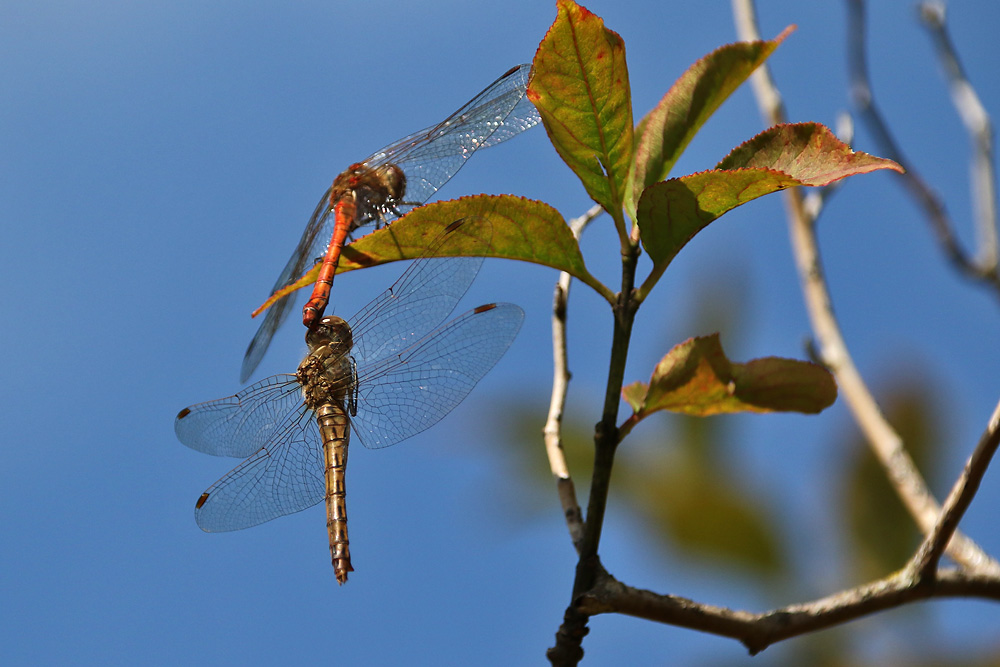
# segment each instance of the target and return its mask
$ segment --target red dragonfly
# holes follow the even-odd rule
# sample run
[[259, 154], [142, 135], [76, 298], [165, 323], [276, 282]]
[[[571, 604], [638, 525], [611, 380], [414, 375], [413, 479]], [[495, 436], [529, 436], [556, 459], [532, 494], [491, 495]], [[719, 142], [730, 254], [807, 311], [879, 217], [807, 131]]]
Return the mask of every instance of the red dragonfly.
[[541, 117], [525, 95], [531, 66], [526, 64], [512, 68], [474, 98], [442, 122], [407, 136], [352, 165], [337, 177], [319, 201], [295, 250], [272, 289], [273, 296], [252, 315], [268, 310], [244, 357], [240, 382], [245, 382], [257, 367], [278, 328], [286, 318], [294, 302], [289, 288], [322, 256], [322, 266], [311, 297], [303, 310], [303, 323], [308, 326], [323, 314], [346, 236], [360, 226], [370, 222], [380, 226], [391, 222], [412, 208], [425, 202], [457, 172], [476, 150], [496, 145], [538, 124]]
[[[234, 396], [184, 408], [177, 416], [174, 429], [182, 444], [211, 455], [247, 458], [200, 496], [194, 513], [199, 527], [209, 532], [241, 530], [325, 502], [331, 555], [337, 581], [344, 584], [352, 567], [347, 530], [345, 475], [350, 430], [368, 448], [385, 448], [431, 427], [456, 407], [505, 353], [520, 329], [524, 313], [516, 304], [488, 303], [445, 322], [476, 276], [483, 257], [426, 257], [413, 263], [399, 281], [348, 321], [327, 315], [310, 327], [305, 337], [310, 351], [294, 374], [272, 376], [248, 386]], [[448, 251], [461, 240], [467, 252], [486, 254], [490, 231], [464, 219], [449, 226], [432, 249]]]

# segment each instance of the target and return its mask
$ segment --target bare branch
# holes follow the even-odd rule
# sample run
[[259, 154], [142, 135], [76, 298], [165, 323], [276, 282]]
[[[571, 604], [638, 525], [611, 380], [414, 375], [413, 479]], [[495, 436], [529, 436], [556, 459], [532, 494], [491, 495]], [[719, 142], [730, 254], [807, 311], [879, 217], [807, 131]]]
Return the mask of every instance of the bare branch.
[[[566, 463], [561, 438], [561, 425], [568, 387], [571, 375], [568, 369], [568, 359], [566, 335], [567, 306], [571, 280], [570, 273], [561, 272], [555, 288], [552, 325], [554, 372], [549, 411], [543, 434], [546, 450], [552, 473], [557, 482], [557, 490], [572, 541], [578, 551], [583, 532], [583, 517], [575, 495], [575, 488]], [[585, 227], [604, 210], [596, 204], [582, 216], [570, 221], [570, 226], [575, 238], [579, 239]]]
[[921, 578], [932, 578], [947, 543], [957, 528], [958, 524], [975, 495], [987, 468], [1000, 443], [1000, 403], [998, 403], [980, 440], [949, 495], [946, 499], [938, 522], [923, 543], [914, 558], [914, 567]]
[[578, 598], [577, 607], [584, 614], [620, 613], [658, 622], [733, 638], [743, 643], [752, 654], [756, 654], [778, 641], [827, 628], [887, 609], [930, 598], [957, 597], [977, 597], [1000, 600], [1000, 578], [991, 575], [973, 574], [957, 569], [942, 570], [931, 580], [923, 581], [902, 571], [880, 580], [849, 589], [811, 602], [795, 604], [762, 613], [756, 613], [703, 604], [678, 596], [662, 595], [624, 585], [603, 571], [594, 588]]
[[[929, 536], [937, 523], [940, 507], [929, 491], [925, 482], [899, 436], [885, 419], [854, 364], [834, 313], [824, 274], [814, 227], [815, 220], [806, 210], [801, 188], [791, 188], [786, 193], [792, 246], [812, 327], [820, 346], [821, 358], [834, 374], [843, 397], [895, 490], [923, 533]], [[959, 564], [1000, 575], [1000, 565], [986, 554], [970, 539], [956, 531], [948, 545], [948, 554]], [[751, 0], [733, 0], [739, 36], [745, 40], [759, 39], [759, 31], [755, 23]], [[758, 104], [768, 124], [785, 122], [783, 107], [773, 102], [780, 95], [765, 90], [758, 98]], [[754, 74], [755, 94], [759, 87], [775, 87], [765, 63]], [[847, 0], [850, 5], [860, 5], [860, 0]]]
[[996, 273], [1000, 259], [997, 234], [997, 203], [996, 180], [993, 155], [993, 127], [989, 116], [963, 69], [946, 29], [944, 5], [937, 2], [923, 2], [919, 14], [932, 39], [948, 80], [954, 105], [971, 138], [973, 153], [970, 169], [972, 188], [973, 209], [976, 223], [978, 251], [976, 260], [980, 273]]
[[[776, 118], [784, 118], [786, 114], [780, 93], [771, 76], [770, 69], [762, 65], [752, 73], [750, 79], [755, 98], [762, 115], [765, 119]], [[742, 41], [756, 41], [761, 40], [755, 8], [753, 0], [732, 0], [734, 19], [738, 36]]]
[[951, 263], [964, 275], [991, 287], [1000, 297], [1000, 276], [997, 272], [995, 263], [990, 266], [979, 266], [961, 246], [953, 231], [954, 226], [938, 196], [919, 175], [915, 168], [904, 156], [875, 104], [867, 68], [865, 35], [866, 31], [864, 0], [847, 0], [848, 14], [848, 66], [851, 83], [851, 95], [860, 117], [867, 125], [875, 140], [881, 155], [894, 160], [905, 168], [905, 173], [896, 175], [927, 217], [942, 249]]

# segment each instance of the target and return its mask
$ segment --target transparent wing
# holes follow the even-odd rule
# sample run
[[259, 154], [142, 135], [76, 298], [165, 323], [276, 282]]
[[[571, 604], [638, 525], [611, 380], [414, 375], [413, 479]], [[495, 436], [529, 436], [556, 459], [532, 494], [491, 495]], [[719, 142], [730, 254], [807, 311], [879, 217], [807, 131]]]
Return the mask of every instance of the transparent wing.
[[[361, 163], [371, 167], [392, 162], [404, 171], [407, 181], [404, 202], [397, 203], [392, 210], [384, 211], [382, 221], [387, 223], [427, 200], [453, 176], [476, 150], [493, 146], [537, 125], [541, 117], [525, 95], [531, 67], [525, 64], [513, 68], [442, 122], [409, 135], [378, 151]], [[328, 200], [329, 188], [318, 204], [296, 249], [272, 290], [272, 294], [301, 277], [317, 257], [323, 255], [332, 235], [334, 219]], [[290, 293], [269, 308], [245, 354], [241, 372], [241, 382], [245, 382], [260, 363], [275, 333], [294, 306], [295, 298]]]
[[181, 411], [175, 422], [175, 431], [183, 444], [202, 452], [219, 456], [249, 457], [207, 490], [195, 511], [197, 524], [205, 531], [212, 532], [238, 530], [305, 509], [323, 500], [325, 493], [322, 447], [313, 413], [304, 406], [299, 384], [292, 375], [278, 375], [259, 381], [231, 397], [199, 404]]
[[213, 455], [243, 458], [255, 453], [274, 439], [278, 433], [287, 428], [289, 420], [297, 419], [303, 404], [300, 386], [293, 375], [277, 375], [262, 380], [229, 397], [194, 405], [181, 411], [175, 421], [175, 432], [182, 444], [201, 452]]
[[[354, 340], [353, 354], [359, 363], [391, 356], [406, 348], [438, 326], [450, 315], [475, 278], [483, 262], [483, 257], [425, 257], [414, 262], [394, 284], [349, 320]], [[470, 218], [453, 223], [428, 246], [427, 255], [446, 253], [450, 244], [463, 241], [471, 246], [469, 252], [485, 254], [488, 250], [492, 236], [491, 226], [486, 219]]]
[[402, 352], [380, 360], [358, 364], [358, 400], [357, 413], [352, 419], [353, 431], [367, 448], [378, 448], [389, 446], [418, 433], [435, 424], [459, 404], [479, 381], [501, 358], [515, 338], [523, 321], [523, 311], [514, 304], [490, 304], [466, 313], [426, 336]]
[[401, 213], [428, 199], [456, 173], [476, 150], [496, 145], [538, 124], [541, 117], [526, 96], [526, 92], [531, 66], [524, 64], [511, 69], [471, 100], [442, 122], [409, 135], [373, 154], [363, 163], [372, 166], [391, 163], [403, 169], [407, 179], [405, 203], [398, 207]]
[[[272, 289], [272, 294], [298, 280], [314, 262], [326, 252], [326, 246], [330, 241], [333, 229], [334, 216], [329, 205], [330, 188], [328, 188], [318, 203], [296, 248]], [[275, 333], [293, 309], [297, 297], [294, 293], [285, 296], [273, 304], [265, 313], [257, 331], [245, 352], [240, 375], [240, 382], [246, 382], [260, 363]]]
[[273, 441], [250, 456], [209, 488], [199, 501], [194, 514], [198, 525], [207, 532], [222, 532], [244, 529], [282, 516], [300, 511], [321, 502], [325, 496], [324, 472], [322, 447], [312, 412], [303, 408], [301, 412], [287, 420]]

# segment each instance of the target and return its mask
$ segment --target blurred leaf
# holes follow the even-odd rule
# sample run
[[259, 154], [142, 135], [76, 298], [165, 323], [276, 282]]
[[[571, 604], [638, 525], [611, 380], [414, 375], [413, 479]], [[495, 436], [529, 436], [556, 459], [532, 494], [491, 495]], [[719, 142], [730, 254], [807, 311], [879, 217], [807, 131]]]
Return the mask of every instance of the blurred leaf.
[[[611, 480], [611, 506], [635, 518], [626, 525], [640, 527], [664, 553], [678, 555], [692, 564], [727, 567], [727, 577], [742, 577], [746, 587], [763, 586], [762, 592], [779, 604], [784, 599], [785, 579], [777, 576], [787, 572], [788, 559], [782, 525], [768, 495], [761, 494], [733, 461], [732, 447], [739, 446], [728, 434], [733, 420], [695, 418], [671, 414], [668, 419], [656, 420], [658, 428], [633, 436], [629, 447], [619, 447]], [[500, 402], [494, 410], [490, 429], [503, 433], [499, 438], [512, 446], [500, 454], [507, 465], [497, 476], [498, 505], [511, 512], [543, 513], [553, 518], [559, 510], [555, 487], [546, 457], [541, 433], [548, 397], [541, 393], [531, 399], [527, 390], [516, 399]], [[743, 274], [724, 270], [694, 286], [696, 293], [689, 312], [678, 314], [686, 329], [706, 330], [712, 322], [734, 332], [746, 331], [749, 283]], [[600, 404], [582, 400], [593, 412], [582, 414], [579, 399], [568, 404], [562, 423], [563, 448], [576, 488], [578, 501], [586, 508], [593, 458], [594, 423], [600, 415]]]
[[588, 194], [606, 210], [613, 213], [622, 209], [625, 183], [633, 151], [633, 126], [630, 91], [624, 44], [620, 36], [604, 27], [603, 20], [570, 0], [557, 0], [557, 17], [540, 44], [533, 61], [533, 75], [526, 94], [538, 110], [550, 139], [560, 156], [581, 180]]
[[722, 561], [758, 575], [772, 575], [782, 571], [785, 561], [774, 517], [765, 504], [748, 490], [742, 480], [725, 463], [718, 420], [712, 421], [681, 417], [671, 422], [682, 427], [681, 435], [670, 437], [670, 446], [657, 446], [639, 460], [622, 455], [616, 464], [622, 482], [613, 487], [626, 496], [639, 512], [646, 517], [654, 534], [658, 534], [674, 549], [700, 560], [706, 557]]
[[636, 214], [643, 245], [658, 268], [662, 269], [699, 231], [729, 210], [759, 197], [797, 185], [814, 186], [826, 185], [839, 179], [880, 169], [902, 170], [895, 162], [852, 150], [836, 138], [828, 128], [814, 123], [774, 126], [734, 150], [712, 170], [668, 180], [647, 187], [640, 198]]
[[[724, 562], [757, 576], [781, 573], [786, 565], [777, 524], [767, 505], [745, 488], [743, 481], [725, 463], [725, 451], [720, 446], [721, 421], [679, 418], [684, 431], [672, 441], [672, 447], [659, 446], [621, 450], [613, 471], [611, 487], [615, 505], [637, 517], [642, 528], [663, 547], [699, 560], [708, 557]], [[498, 477], [497, 494], [507, 495], [498, 506], [504, 508], [496, 520], [509, 519], [510, 510], [530, 514], [558, 512], [558, 502], [540, 431], [546, 416], [543, 396], [538, 405], [501, 399], [497, 410], [492, 411], [495, 429], [511, 447], [502, 454], [511, 471]], [[593, 424], [566, 414], [562, 426], [564, 452], [575, 483], [578, 501], [585, 509], [593, 461]]]
[[723, 46], [697, 61], [677, 80], [655, 108], [641, 120], [639, 124], [634, 169], [630, 176], [629, 199], [627, 204], [632, 212], [644, 189], [668, 176], [675, 163], [696, 133], [718, 108], [755, 69], [768, 58], [795, 26], [790, 26], [773, 40], [735, 43]]
[[[482, 221], [483, 225], [469, 225], [469, 234], [474, 227], [481, 227], [479, 234], [488, 234], [490, 246], [486, 256], [525, 261], [545, 265], [569, 273], [602, 294], [611, 293], [587, 271], [576, 240], [560, 214], [548, 204], [510, 195], [476, 195], [453, 200], [441, 201], [416, 208], [393, 224], [367, 235], [344, 247], [337, 269], [337, 274], [396, 261], [421, 258], [426, 255], [429, 245], [453, 222], [463, 219]], [[283, 296], [316, 282], [320, 267], [318, 263], [295, 283], [273, 294], [260, 310], [266, 308]], [[449, 256], [459, 256], [463, 251], [482, 256], [482, 241], [471, 237], [469, 244], [449, 243], [443, 249]]]
[[[850, 456], [843, 482], [844, 507], [853, 545], [851, 552], [856, 564], [855, 578], [867, 579], [882, 576], [902, 566], [910, 556], [921, 539], [921, 534], [889, 483], [884, 469], [877, 461], [863, 437], [857, 433], [849, 447]], [[915, 377], [910, 370], [890, 378], [889, 387], [878, 392], [885, 416], [902, 438], [907, 450], [923, 475], [928, 476], [928, 484], [932, 484], [941, 441], [939, 418], [942, 403], [932, 390], [936, 384], [928, 379]]]
[[[511, 448], [501, 453], [512, 473], [501, 473], [497, 480], [498, 492], [508, 496], [496, 505], [500, 513], [507, 513], [513, 506], [525, 511], [550, 513], [558, 510], [559, 503], [544, 444], [542, 429], [546, 421], [547, 397], [542, 395], [528, 396], [526, 392], [518, 396], [496, 396], [495, 407], [483, 416], [491, 432], [500, 433], [499, 440], [510, 444]], [[564, 414], [561, 430], [563, 452], [574, 479], [578, 501], [585, 506], [593, 465], [594, 425], [588, 421], [574, 417], [571, 411]], [[618, 486], [617, 474], [613, 473], [613, 486]]]
[[673, 348], [657, 365], [648, 385], [638, 382], [623, 388], [623, 396], [635, 412], [634, 421], [638, 421], [659, 410], [668, 410], [696, 416], [706, 416], [723, 413], [789, 411], [816, 413], [831, 405], [836, 398], [836, 386], [831, 375], [822, 367], [809, 362], [771, 357], [754, 360], [745, 364], [733, 363], [726, 358], [717, 333], [709, 336], [689, 339]]

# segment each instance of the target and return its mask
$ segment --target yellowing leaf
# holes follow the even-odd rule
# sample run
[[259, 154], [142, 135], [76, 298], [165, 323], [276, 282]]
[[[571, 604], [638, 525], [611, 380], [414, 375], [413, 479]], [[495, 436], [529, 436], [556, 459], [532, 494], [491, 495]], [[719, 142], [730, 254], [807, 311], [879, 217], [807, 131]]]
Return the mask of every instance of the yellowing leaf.
[[649, 384], [634, 383], [623, 390], [623, 395], [635, 413], [632, 421], [637, 421], [658, 410], [668, 410], [696, 416], [707, 416], [721, 413], [791, 411], [815, 414], [832, 404], [836, 397], [836, 386], [832, 377], [824, 367], [808, 362], [771, 357], [754, 360], [745, 364], [731, 362], [726, 358], [717, 333], [709, 336], [690, 339], [672, 349], [655, 368]]
[[630, 179], [630, 199], [632, 211], [645, 188], [666, 177], [692, 138], [717, 109], [758, 66], [762, 64], [795, 27], [790, 26], [773, 40], [734, 43], [721, 47], [697, 61], [678, 79], [654, 109], [640, 121], [634, 169]]
[[[469, 233], [489, 234], [485, 249], [481, 238], [470, 238], [468, 244], [458, 241], [447, 244], [443, 249], [450, 257], [464, 254], [511, 259], [541, 264], [569, 273], [592, 287], [607, 298], [613, 298], [609, 290], [588, 272], [575, 238], [558, 211], [545, 203], [509, 195], [478, 195], [433, 203], [413, 210], [393, 224], [361, 238], [344, 247], [337, 269], [337, 274], [396, 261], [421, 258], [426, 255], [428, 246], [448, 226], [459, 219], [477, 219], [487, 224], [467, 226]], [[261, 310], [273, 304], [278, 298], [315, 282], [319, 271], [319, 263], [294, 284], [277, 292], [262, 306]]]
[[605, 28], [601, 19], [571, 0], [557, 0], [557, 17], [540, 44], [533, 62], [533, 75], [526, 94], [538, 110], [550, 139], [560, 156], [581, 180], [588, 194], [608, 211], [620, 210], [633, 149], [633, 126], [630, 91], [624, 44], [620, 36]]

